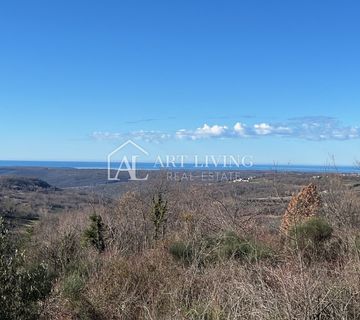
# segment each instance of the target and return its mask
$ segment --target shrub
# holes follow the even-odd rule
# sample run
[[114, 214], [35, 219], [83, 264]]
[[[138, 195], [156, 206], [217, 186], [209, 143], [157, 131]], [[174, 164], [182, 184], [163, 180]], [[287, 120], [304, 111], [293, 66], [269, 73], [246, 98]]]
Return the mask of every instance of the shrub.
[[71, 264], [78, 260], [79, 250], [80, 250], [79, 243], [79, 238], [74, 230], [68, 230], [59, 240], [58, 247], [53, 249], [55, 249], [58, 262], [60, 265], [61, 271], [66, 272]]
[[234, 258], [240, 260], [256, 261], [259, 260], [272, 257], [273, 255], [272, 250], [263, 244], [253, 239], [241, 238], [236, 234], [232, 232], [228, 232], [219, 237], [217, 252], [221, 258]]
[[354, 254], [359, 258], [360, 256], [360, 234], [355, 234], [351, 240], [351, 249]]
[[326, 241], [330, 239], [332, 235], [333, 229], [328, 222], [324, 219], [320, 217], [311, 217], [303, 223], [296, 225], [291, 229], [289, 234], [296, 243], [297, 246], [301, 249], [303, 249], [310, 245], [317, 247], [322, 245]]
[[355, 248], [358, 253], [360, 253], [360, 235], [357, 235], [355, 239]]
[[85, 284], [85, 279], [81, 273], [75, 271], [66, 276], [63, 283], [63, 292], [67, 298], [71, 299], [72, 300], [77, 300], [79, 297], [82, 291]]
[[24, 253], [20, 253], [12, 244], [10, 240], [8, 231], [4, 224], [4, 220], [0, 217], [0, 306], [0, 319], [25, 319], [29, 320], [34, 319], [38, 319], [40, 311], [38, 307], [38, 302], [44, 299], [50, 293], [51, 287], [51, 278], [46, 265], [42, 264], [31, 266], [26, 265], [26, 257]]
[[263, 259], [272, 258], [274, 255], [271, 249], [257, 241], [251, 239], [241, 238], [236, 234], [232, 232], [226, 232], [218, 236], [207, 237], [192, 245], [180, 241], [172, 243], [169, 249], [170, 252], [174, 258], [185, 263], [190, 263], [196, 259], [202, 265], [226, 259], [233, 259], [250, 261], [252, 262]]
[[311, 217], [303, 223], [296, 225], [290, 230], [289, 234], [291, 238], [291, 244], [294, 248], [302, 253], [304, 258], [306, 258], [307, 262], [318, 259], [323, 258], [331, 258], [331, 253], [329, 249], [332, 247], [327, 245], [332, 236], [333, 229], [330, 225], [324, 218], [320, 217]]
[[101, 216], [96, 214], [93, 214], [89, 217], [91, 222], [89, 227], [84, 232], [84, 236], [83, 234], [84, 240], [85, 242], [90, 244], [96, 248], [98, 252], [102, 253], [105, 249], [105, 243], [104, 239], [105, 225], [103, 224]]
[[224, 312], [219, 308], [213, 308], [208, 306], [198, 305], [194, 305], [190, 310], [185, 313], [187, 319], [200, 320], [221, 320], [226, 319]]
[[194, 255], [194, 251], [191, 245], [180, 241], [171, 244], [169, 250], [172, 256], [177, 260], [187, 264], [191, 263], [193, 260]]

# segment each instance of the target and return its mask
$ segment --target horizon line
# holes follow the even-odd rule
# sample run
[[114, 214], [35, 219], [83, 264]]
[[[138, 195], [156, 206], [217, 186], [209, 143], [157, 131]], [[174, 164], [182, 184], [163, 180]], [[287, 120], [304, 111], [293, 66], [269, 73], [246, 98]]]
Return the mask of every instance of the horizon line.
[[[276, 168], [278, 166], [287, 166], [291, 167], [296, 166], [302, 166], [325, 167], [323, 168], [330, 167], [334, 168], [339, 167], [357, 167], [358, 165], [360, 171], [360, 166], [355, 163], [351, 164], [329, 164], [307, 163], [309, 164], [303, 163], [281, 163], [283, 162], [273, 163], [260, 162], [258, 163], [254, 163], [253, 166], [272, 166]], [[0, 165], [2, 161], [3, 162], [27, 162], [40, 163], [44, 162], [57, 163], [77, 163], [75, 162], [84, 163], [102, 163], [106, 164], [108, 162], [105, 160], [6, 160], [0, 159]], [[151, 164], [154, 162], [148, 162], [138, 161], [137, 164]], [[184, 164], [189, 165], [195, 164], [195, 162], [184, 162]], [[175, 164], [181, 164], [181, 162], [175, 162]], [[112, 163], [121, 163], [120, 161], [118, 162], [116, 161]], [[206, 164], [201, 162], [200, 162], [197, 164]], [[219, 162], [219, 167], [223, 164]], [[248, 168], [251, 169], [251, 167]]]

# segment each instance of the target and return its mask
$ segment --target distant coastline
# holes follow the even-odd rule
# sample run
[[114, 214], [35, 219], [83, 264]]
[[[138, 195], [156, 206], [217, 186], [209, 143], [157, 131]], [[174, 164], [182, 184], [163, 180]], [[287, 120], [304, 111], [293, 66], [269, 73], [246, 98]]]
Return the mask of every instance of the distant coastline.
[[[297, 165], [289, 164], [285, 165], [265, 164], [254, 165], [251, 167], [236, 167], [236, 166], [224, 168], [220, 165], [218, 166], [210, 165], [207, 167], [197, 167], [193, 164], [187, 163], [182, 167], [178, 166], [174, 168], [165, 168], [168, 170], [218, 170], [222, 171], [226, 170], [257, 171], [277, 171], [282, 172], [327, 173], [360, 173], [360, 167], [354, 166], [343, 166], [309, 165]], [[87, 170], [96, 169], [107, 169], [107, 162], [67, 161], [27, 161], [5, 160], [0, 160], [0, 167], [39, 167], [46, 168], [89, 169]], [[163, 168], [155, 167], [153, 163], [143, 163], [139, 162], [137, 165], [137, 170], [159, 170]], [[119, 167], [120, 163], [112, 163], [111, 168], [116, 169]]]

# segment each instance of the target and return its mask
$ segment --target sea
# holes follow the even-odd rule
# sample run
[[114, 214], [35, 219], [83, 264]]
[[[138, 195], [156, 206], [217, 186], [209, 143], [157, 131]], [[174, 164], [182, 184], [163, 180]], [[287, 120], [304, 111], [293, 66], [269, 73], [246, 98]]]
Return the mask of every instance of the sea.
[[[175, 164], [175, 167], [166, 168], [169, 170], [218, 170], [222, 171], [226, 170], [265, 171], [293, 172], [318, 173], [349, 173], [360, 174], [360, 166], [317, 165], [285, 164], [255, 164], [250, 167], [240, 166], [228, 166], [225, 168], [221, 165], [217, 165], [209, 164], [206, 168], [200, 164], [196, 165], [191, 163], [186, 163], [181, 168], [180, 164]], [[0, 160], [0, 167], [35, 167], [58, 168], [90, 169], [108, 169], [108, 165], [107, 162], [97, 162], [75, 161], [27, 161], [5, 160]], [[136, 170], [159, 170], [163, 168], [156, 166], [152, 163], [140, 162], [136, 164]], [[111, 169], [118, 169], [121, 163], [111, 163]]]

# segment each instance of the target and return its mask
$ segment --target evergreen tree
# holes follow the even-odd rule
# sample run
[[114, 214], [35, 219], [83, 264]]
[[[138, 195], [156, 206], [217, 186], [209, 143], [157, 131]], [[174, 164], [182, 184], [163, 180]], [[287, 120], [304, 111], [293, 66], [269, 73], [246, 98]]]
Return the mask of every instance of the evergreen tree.
[[162, 235], [162, 237], [164, 237], [166, 229], [167, 215], [167, 201], [164, 201], [162, 197], [162, 193], [160, 191], [157, 196], [152, 198], [152, 208], [151, 215], [152, 221], [154, 225], [154, 239], [157, 240], [160, 238], [160, 231]]
[[89, 220], [90, 218], [90, 226], [84, 232], [84, 237], [85, 241], [89, 243], [97, 249], [99, 253], [103, 252], [105, 249], [105, 239], [104, 241], [105, 226], [102, 220], [101, 216], [94, 213], [94, 214], [90, 215]]

